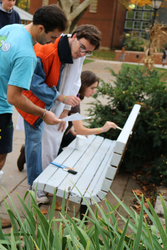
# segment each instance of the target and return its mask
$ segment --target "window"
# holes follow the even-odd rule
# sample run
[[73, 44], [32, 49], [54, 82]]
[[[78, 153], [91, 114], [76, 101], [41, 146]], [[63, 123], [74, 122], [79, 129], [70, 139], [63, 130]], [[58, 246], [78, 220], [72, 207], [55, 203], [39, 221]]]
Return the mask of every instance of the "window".
[[153, 13], [153, 8], [150, 6], [149, 5], [142, 7], [140, 5], [136, 5], [135, 7], [136, 8], [131, 11], [127, 10], [126, 13], [124, 29], [124, 32], [127, 33], [131, 32], [133, 36], [140, 37], [141, 37], [148, 40], [149, 38], [149, 33], [146, 32], [146, 28], [147, 29], [150, 27]]
[[144, 30], [145, 30], [145, 27], [146, 29], [149, 25], [149, 23], [147, 22], [142, 22], [142, 26], [141, 29]]
[[129, 19], [133, 19], [133, 16], [134, 12], [132, 11], [127, 11], [127, 15], [126, 18]]
[[149, 5], [145, 5], [144, 8], [146, 10], [151, 10], [153, 8]]
[[142, 7], [139, 5], [137, 5], [135, 9], [140, 10], [138, 9], [142, 10]]
[[94, 13], [98, 12], [97, 11], [97, 4], [98, 0], [92, 0], [92, 1], [89, 8], [89, 12]]
[[132, 34], [133, 37], [139, 37], [140, 36], [140, 32], [138, 31], [133, 31]]
[[150, 20], [150, 12], [144, 12], [143, 15], [143, 20]]
[[140, 22], [135, 21], [134, 23], [134, 27], [132, 28], [136, 29], [140, 29]]
[[48, 5], [49, 4], [49, 0], [43, 0], [42, 2], [42, 6]]
[[133, 22], [131, 21], [126, 21], [125, 24], [125, 28], [128, 29], [132, 29], [132, 26]]
[[144, 32], [141, 32], [141, 37], [145, 39], [148, 39], [148, 33]]
[[74, 0], [73, 9], [74, 10], [79, 6], [80, 2], [80, 0]]
[[135, 14], [135, 19], [142, 19], [142, 12], [140, 11], [136, 11]]

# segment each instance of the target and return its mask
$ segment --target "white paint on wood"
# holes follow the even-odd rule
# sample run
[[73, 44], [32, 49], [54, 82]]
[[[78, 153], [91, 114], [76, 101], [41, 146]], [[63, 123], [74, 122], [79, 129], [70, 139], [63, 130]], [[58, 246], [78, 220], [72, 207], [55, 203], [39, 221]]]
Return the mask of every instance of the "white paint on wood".
[[104, 199], [111, 185], [119, 165], [129, 137], [132, 130], [135, 122], [139, 113], [140, 105], [135, 105], [130, 114], [116, 142], [102, 137], [93, 135], [88, 137], [80, 150], [75, 150], [75, 139], [53, 162], [65, 165], [66, 166], [74, 168], [78, 173], [75, 175], [70, 174], [57, 167], [50, 164], [38, 177], [34, 182], [33, 187], [36, 187], [38, 183], [38, 189], [43, 190], [50, 193], [54, 193], [54, 190], [56, 190], [56, 195], [60, 197], [64, 197], [64, 190], [65, 192], [65, 198], [76, 203], [80, 203], [85, 204], [85, 203], [81, 196], [83, 196], [89, 204], [94, 204], [94, 201], [99, 202]]
[[117, 142], [115, 149], [114, 148], [114, 152], [120, 153], [118, 154], [122, 154], [124, 149], [124, 146], [127, 142], [130, 134], [133, 129], [135, 123], [140, 110], [141, 105], [135, 104], [125, 124], [122, 131], [121, 132], [117, 139], [118, 144]]
[[117, 170], [117, 168], [110, 165], [107, 170], [105, 178], [107, 178], [111, 180], [113, 180], [116, 172]]
[[118, 167], [119, 164], [122, 157], [122, 155], [115, 153], [113, 153], [112, 156], [111, 163], [109, 163], [113, 166]]

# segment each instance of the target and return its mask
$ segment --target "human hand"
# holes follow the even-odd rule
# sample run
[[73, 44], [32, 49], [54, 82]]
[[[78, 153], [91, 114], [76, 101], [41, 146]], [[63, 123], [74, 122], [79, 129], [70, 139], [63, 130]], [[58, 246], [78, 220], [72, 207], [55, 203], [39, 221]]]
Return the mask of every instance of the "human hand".
[[[61, 129], [62, 133], [65, 129], [66, 127], [66, 121], [62, 121], [60, 124], [59, 128], [58, 129], [59, 132]], [[68, 114], [68, 110], [62, 110], [64, 111], [60, 114], [59, 119], [61, 119], [65, 118]]]
[[79, 106], [80, 100], [81, 99], [73, 95], [69, 96], [66, 96], [64, 100], [64, 103], [73, 107], [77, 106], [78, 104]]
[[45, 123], [49, 125], [55, 125], [62, 122], [62, 120], [57, 118], [55, 114], [54, 113], [50, 111], [46, 111], [44, 117], [42, 118]]
[[60, 131], [63, 132], [65, 130], [66, 126], [66, 121], [62, 121], [59, 126], [58, 131], [62, 130]]
[[116, 129], [117, 127], [117, 125], [115, 123], [107, 121], [104, 125], [103, 128], [104, 132], [106, 132], [110, 129], [112, 128]]

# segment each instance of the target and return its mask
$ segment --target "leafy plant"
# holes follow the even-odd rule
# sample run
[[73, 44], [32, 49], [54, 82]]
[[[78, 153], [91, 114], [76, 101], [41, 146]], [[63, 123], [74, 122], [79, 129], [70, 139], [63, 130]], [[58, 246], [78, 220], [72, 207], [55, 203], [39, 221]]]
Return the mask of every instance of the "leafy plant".
[[[5, 200], [7, 210], [11, 220], [12, 225], [11, 234], [4, 234], [0, 224], [0, 249], [4, 250], [23, 249], [29, 250], [36, 249], [45, 250], [58, 249], [70, 249], [103, 250], [107, 249], [118, 250], [132, 249], [149, 250], [155, 249], [158, 250], [167, 248], [167, 238], [166, 234], [167, 228], [163, 228], [158, 217], [149, 201], [148, 200], [149, 210], [143, 205], [143, 198], [141, 202], [136, 195], [136, 197], [141, 205], [141, 211], [139, 216], [132, 208], [129, 208], [110, 190], [112, 194], [119, 203], [119, 204], [114, 207], [106, 200], [105, 201], [107, 212], [95, 201], [96, 209], [95, 215], [87, 201], [82, 197], [91, 215], [91, 218], [86, 214], [82, 220], [74, 217], [72, 219], [65, 211], [65, 197], [63, 200], [61, 215], [61, 219], [56, 219], [54, 216], [54, 208], [56, 199], [56, 195], [54, 193], [51, 209], [45, 217], [36, 204], [34, 193], [30, 191], [29, 203], [27, 207], [25, 204], [25, 200], [23, 200], [18, 196], [22, 206], [21, 210], [25, 220], [22, 222], [17, 210], [9, 195], [8, 195], [13, 207], [10, 207]], [[126, 223], [122, 232], [118, 227], [118, 220], [116, 220], [115, 213], [118, 213], [120, 218]], [[127, 219], [120, 215], [117, 210], [120, 204], [122, 206], [129, 216]], [[143, 221], [143, 214], [144, 210], [154, 225], [148, 225], [146, 221]], [[161, 196], [161, 200], [165, 215], [167, 212], [167, 208], [164, 201]], [[132, 234], [128, 236], [126, 230], [131, 227]], [[85, 225], [85, 218], [92, 224], [90, 225]], [[27, 197], [28, 193], [24, 196]], [[165, 216], [166, 224], [167, 220]]]
[[144, 51], [145, 46], [148, 44], [148, 41], [142, 38], [133, 36], [128, 37], [125, 41], [126, 49], [126, 50], [133, 51]]
[[[167, 93], [166, 82], [160, 80], [162, 76], [157, 70], [150, 71], [146, 68], [139, 68], [141, 67], [131, 68], [124, 65], [121, 71], [117, 74], [111, 69], [109, 69], [111, 73], [115, 78], [114, 84], [102, 82], [98, 89], [96, 94], [94, 97], [96, 101], [92, 103], [88, 111], [93, 118], [90, 122], [90, 127], [98, 127], [103, 125], [106, 120], [115, 122], [118, 126], [123, 127], [130, 112], [134, 104], [137, 103], [141, 105], [141, 111], [132, 136], [127, 148], [124, 159], [121, 166], [130, 171], [137, 169], [141, 169], [145, 162], [150, 162], [153, 166], [149, 169], [144, 169], [146, 173], [145, 178], [147, 178], [147, 174], [149, 174], [149, 180], [157, 184], [162, 184], [167, 185], [166, 173], [167, 159], [166, 160], [167, 155], [166, 151], [167, 145], [167, 132], [166, 128], [167, 120]], [[118, 136], [120, 131], [116, 130], [110, 130], [102, 136], [115, 140]], [[97, 98], [98, 95], [101, 95], [109, 101], [104, 106]]]

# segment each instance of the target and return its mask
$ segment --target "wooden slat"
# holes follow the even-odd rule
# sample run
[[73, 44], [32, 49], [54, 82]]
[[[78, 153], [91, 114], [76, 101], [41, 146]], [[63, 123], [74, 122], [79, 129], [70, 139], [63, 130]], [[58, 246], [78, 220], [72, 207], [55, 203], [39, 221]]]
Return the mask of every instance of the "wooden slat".
[[117, 171], [117, 167], [114, 167], [110, 165], [107, 170], [105, 178], [107, 178], [113, 180], [116, 172]]
[[[108, 151], [109, 147], [109, 141], [105, 140], [104, 139], [100, 146], [96, 142], [96, 146], [98, 146], [97, 150], [95, 154], [92, 154], [92, 158], [89, 162], [89, 163], [86, 167], [81, 177], [76, 184], [76, 188], [75, 186], [72, 191], [76, 196], [80, 196], [79, 190], [84, 196], [84, 194], [89, 187], [89, 186], [94, 179], [99, 168]], [[69, 199], [75, 201], [75, 198], [74, 196]], [[98, 139], [101, 137], [97, 136], [97, 140]], [[86, 158], [88, 157], [86, 156], [85, 156]], [[77, 189], [78, 187], [79, 191]], [[85, 157], [84, 160], [85, 162]]]
[[110, 140], [106, 139], [104, 139], [108, 142], [108, 146], [107, 153], [100, 165], [97, 172], [96, 172], [95, 176], [93, 180], [90, 184], [89, 188], [87, 190], [86, 194], [84, 195], [86, 199], [91, 199], [91, 196], [95, 197], [98, 192], [100, 191], [102, 186], [103, 186], [103, 182], [105, 178], [106, 174], [107, 171], [110, 165], [111, 158], [112, 156], [112, 152], [115, 145], [115, 141]]
[[119, 164], [122, 157], [122, 155], [120, 154], [118, 154], [114, 152], [112, 155], [111, 163], [109, 163], [113, 166], [118, 167]]
[[44, 190], [46, 183], [54, 174], [55, 172], [55, 167], [51, 165], [49, 165], [35, 180], [33, 183], [33, 188], [35, 189], [37, 185], [37, 189], [40, 190]]
[[[89, 147], [92, 143], [92, 141], [97, 137], [93, 136], [90, 136], [85, 142], [81, 150], [76, 150], [75, 147], [75, 139], [56, 159], [52, 162], [58, 162], [56, 163], [62, 164], [69, 167], [75, 168], [76, 172], [77, 170], [75, 165]], [[54, 193], [54, 189], [58, 189], [61, 184], [61, 183], [69, 177], [73, 176], [75, 175], [69, 174], [61, 169], [57, 168], [57, 171], [53, 174], [52, 178], [47, 181], [45, 187], [44, 191], [51, 193]], [[66, 155], [66, 152], [69, 152], [69, 147], [71, 150], [71, 154], [68, 154], [68, 157], [65, 157], [65, 160], [63, 156]], [[68, 190], [68, 189], [69, 185], [67, 188], [67, 192]], [[61, 154], [63, 153], [63, 155]], [[77, 176], [76, 174], [75, 176]], [[62, 197], [61, 195], [60, 197]], [[58, 191], [59, 193], [59, 190]], [[63, 191], [64, 193], [64, 190]], [[67, 194], [66, 195], [67, 197]]]
[[[72, 195], [74, 196], [78, 195], [78, 192], [72, 183], [74, 183], [78, 188], [78, 183], [79, 183], [83, 182], [82, 178], [86, 170], [89, 166], [90, 160], [91, 162], [92, 157], [97, 151], [100, 146], [104, 140], [104, 138], [99, 136], [96, 136], [91, 145], [91, 147], [87, 148], [86, 152], [85, 153], [79, 160], [79, 161], [74, 160], [74, 157], [71, 157], [71, 161], [76, 161], [75, 170], [79, 172], [75, 175], [68, 174], [68, 178], [64, 179], [64, 180], [59, 187], [59, 189], [56, 195], [61, 197], [65, 189], [68, 193], [68, 188], [70, 185]], [[83, 195], [85, 190], [84, 188], [83, 188], [79, 190]], [[84, 181], [85, 183], [89, 181], [86, 178]], [[89, 169], [89, 173], [91, 177], [91, 169]], [[79, 199], [77, 198], [76, 198], [77, 200]], [[75, 198], [74, 199], [75, 201]]]
[[114, 152], [118, 153], [122, 155], [124, 148], [124, 147], [128, 140], [130, 134], [133, 129], [135, 123], [141, 106], [137, 104], [135, 104], [125, 124], [122, 131], [121, 132], [117, 139], [117, 143], [114, 149]]

